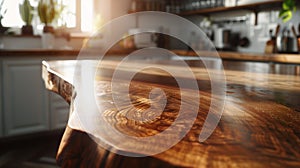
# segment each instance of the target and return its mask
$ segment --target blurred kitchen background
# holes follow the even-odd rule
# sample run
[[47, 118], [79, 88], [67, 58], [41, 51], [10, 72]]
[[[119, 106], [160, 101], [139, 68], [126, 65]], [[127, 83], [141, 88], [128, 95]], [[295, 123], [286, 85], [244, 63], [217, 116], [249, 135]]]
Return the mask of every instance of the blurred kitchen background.
[[[279, 13], [282, 8], [282, 0], [187, 0], [185, 1], [177, 0], [93, 0], [79, 1], [81, 0], [58, 0], [57, 5], [61, 4], [63, 8], [58, 17], [51, 25], [70, 34], [70, 39], [66, 40], [63, 36], [58, 33], [55, 37], [55, 43], [51, 44], [43, 44], [40, 39], [33, 36], [17, 36], [22, 34], [20, 29], [24, 24], [19, 13], [19, 5], [24, 0], [5, 0], [1, 8], [3, 17], [1, 22], [3, 26], [10, 28], [3, 34], [10, 34], [13, 36], [1, 36], [1, 49], [8, 49], [48, 48], [61, 49], [80, 49], [86, 37], [88, 37], [94, 32], [113, 19], [127, 14], [139, 11], [162, 11], [176, 14], [189, 20], [201, 28], [214, 43], [217, 49], [242, 52], [259, 53], [264, 53], [267, 41], [276, 34], [276, 26], [281, 25], [276, 40], [278, 51], [288, 53], [298, 53], [297, 38], [299, 31], [300, 15], [299, 10], [294, 11], [290, 20], [284, 22], [282, 18], [279, 18]], [[172, 32], [185, 35], [183, 36], [191, 42], [197, 43], [197, 36], [196, 38], [193, 31], [183, 25], [175, 25], [168, 27], [151, 27], [155, 30], [161, 29], [165, 32]], [[154, 23], [159, 24], [162, 20], [141, 15], [133, 18], [127, 22], [132, 28], [131, 32], [137, 29]], [[38, 10], [33, 10], [33, 16], [31, 24], [33, 25], [33, 34], [38, 36], [43, 34], [43, 23], [41, 23]], [[185, 47], [175, 42], [170, 41], [170, 49], [185, 49]], [[38, 8], [38, 0], [29, 0], [34, 9]], [[102, 44], [96, 42], [90, 42], [90, 46]], [[103, 35], [99, 35], [95, 40], [100, 40]], [[292, 26], [297, 31], [293, 34]], [[284, 45], [289, 41], [288, 48]], [[128, 30], [129, 35], [131, 30]]]
[[[134, 14], [127, 17], [125, 22], [119, 26], [128, 28], [119, 41], [108, 55], [120, 58], [136, 49], [146, 47], [161, 47], [188, 55], [191, 48], [201, 51], [206, 49], [200, 36], [196, 29], [157, 17], [136, 13], [142, 11], [157, 11], [171, 13], [189, 20], [202, 30], [212, 42], [220, 54], [228, 58], [234, 56], [237, 60], [247, 56], [247, 61], [253, 61], [257, 59], [280, 57], [282, 63], [294, 63], [299, 64], [300, 19], [299, 0], [0, 0], [0, 92], [1, 96], [0, 107], [0, 166], [7, 167], [22, 162], [22, 166], [27, 165], [35, 165], [35, 167], [42, 167], [39, 163], [48, 163], [55, 168], [55, 154], [60, 138], [67, 123], [69, 110], [69, 105], [59, 96], [46, 90], [41, 77], [41, 60], [57, 60], [76, 59], [82, 47], [94, 50], [100, 49], [108, 36], [100, 28], [116, 18], [129, 14]], [[173, 33], [181, 36], [189, 44], [185, 44], [171, 37], [153, 33], [135, 35], [131, 35], [145, 30], [146, 27], [151, 32], [160, 31], [166, 34]], [[286, 71], [280, 66], [277, 71]], [[299, 74], [299, 66], [297, 66], [297, 73]], [[18, 161], [11, 158], [20, 158]]]

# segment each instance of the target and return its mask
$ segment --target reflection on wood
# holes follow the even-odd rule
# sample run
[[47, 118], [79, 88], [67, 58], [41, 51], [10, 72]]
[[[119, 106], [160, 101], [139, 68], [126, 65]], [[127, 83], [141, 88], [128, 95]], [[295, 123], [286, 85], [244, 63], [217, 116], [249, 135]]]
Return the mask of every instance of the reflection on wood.
[[[197, 68], [198, 63], [190, 62], [196, 75], [201, 90], [186, 92], [186, 94], [200, 93], [201, 97], [197, 119], [188, 133], [181, 141], [170, 149], [157, 155], [143, 158], [134, 158], [118, 155], [105, 150], [91, 139], [86, 132], [67, 127], [58, 152], [58, 163], [63, 167], [73, 167], [74, 165], [82, 167], [300, 167], [300, 108], [299, 104], [300, 92], [300, 77], [291, 74], [293, 70], [279, 74], [271, 70], [273, 65], [256, 63], [245, 64], [236, 62], [224, 62], [227, 85], [227, 96], [225, 109], [220, 122], [210, 138], [202, 143], [198, 142], [198, 137], [210, 106], [211, 96], [209, 88], [201, 89], [201, 83], [209, 79], [205, 69]], [[133, 110], [125, 107], [119, 111], [109, 102], [113, 102], [111, 96], [112, 92], [109, 83], [110, 69], [114, 69], [117, 63], [110, 61], [106, 61], [101, 65], [107, 76], [98, 79], [95, 86], [97, 92], [102, 93], [97, 96], [98, 102], [105, 110], [103, 117], [113, 126], [121, 132], [131, 136], [144, 137], [154, 135], [168, 128], [177, 117], [180, 106], [181, 97], [178, 89], [172, 80], [159, 83], [152, 82], [146, 78], [144, 82], [139, 78], [130, 84], [130, 98], [135, 107], [142, 110], [147, 109], [150, 105], [148, 97], [150, 90], [155, 87], [161, 88], [165, 91], [168, 101], [163, 113], [150, 122], [135, 122], [128, 120], [125, 116]], [[60, 94], [70, 103], [73, 88], [71, 80], [74, 74], [70, 67], [74, 67], [74, 62], [62, 61], [64, 62], [52, 62], [44, 63], [43, 75], [47, 88]], [[142, 72], [145, 76], [150, 75], [149, 79], [153, 81], [162, 81], [169, 78], [167, 73], [149, 69]], [[123, 71], [134, 71], [134, 67], [147, 65], [147, 63], [140, 62], [123, 66]], [[175, 64], [169, 65], [179, 70], [176, 77], [183, 78], [185, 73], [183, 69]], [[184, 100], [184, 103], [191, 105], [197, 100]], [[148, 142], [159, 144], [169, 140], [165, 139], [159, 142]], [[111, 146], [111, 150], [119, 150], [117, 146]], [[166, 62], [156, 62], [156, 64], [163, 64], [167, 66]], [[116, 90], [116, 94], [121, 93], [122, 89]], [[146, 149], [153, 147], [145, 144]], [[127, 152], [140, 152], [138, 151], [123, 151]], [[91, 65], [97, 65], [91, 61]]]

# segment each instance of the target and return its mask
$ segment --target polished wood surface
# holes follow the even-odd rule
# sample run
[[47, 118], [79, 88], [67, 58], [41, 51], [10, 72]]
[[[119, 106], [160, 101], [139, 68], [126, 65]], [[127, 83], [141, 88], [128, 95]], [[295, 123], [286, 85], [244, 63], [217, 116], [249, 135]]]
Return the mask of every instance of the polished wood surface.
[[[175, 146], [162, 153], [144, 158], [134, 158], [122, 156], [105, 150], [91, 139], [86, 132], [79, 127], [67, 127], [58, 152], [57, 159], [59, 164], [63, 167], [77, 166], [84, 167], [215, 167], [300, 167], [300, 161], [300, 84], [299, 67], [295, 65], [289, 65], [249, 62], [223, 61], [227, 82], [226, 97], [226, 105], [221, 119], [217, 127], [209, 139], [202, 143], [197, 140], [206, 117], [211, 99], [209, 77], [199, 61], [187, 61], [195, 75], [199, 85], [198, 91], [201, 95], [201, 99], [197, 118], [188, 134]], [[134, 136], [147, 136], [156, 134], [169, 127], [177, 116], [179, 106], [176, 102], [180, 102], [179, 90], [170, 74], [164, 72], [151, 69], [141, 72], [131, 84], [130, 93], [133, 103], [137, 108], [142, 109], [149, 107], [148, 97], [149, 91], [154, 87], [162, 88], [171, 103], [167, 104], [164, 111], [159, 119], [151, 123], [140, 123], [124, 122], [125, 118], [121, 116], [131, 111], [125, 107], [123, 111], [115, 111], [113, 107], [104, 102], [112, 95], [109, 78], [118, 62], [106, 60], [101, 63], [101, 67], [104, 73], [95, 83], [97, 90], [105, 97], [105, 101], [99, 98], [101, 106], [106, 108], [105, 119], [113, 124], [119, 131]], [[47, 88], [61, 95], [70, 103], [75, 97], [76, 88], [73, 87], [74, 69], [76, 61], [51, 61], [43, 63], [43, 78]], [[133, 71], [139, 67], [145, 67], [152, 64], [160, 64], [178, 69], [175, 78], [185, 78], [185, 70], [175, 62], [169, 60], [148, 62], [140, 60], [125, 64], [122, 68], [124, 72]], [[92, 61], [79, 61], [92, 66], [96, 66], [98, 62]], [[110, 148], [117, 151], [121, 149], [116, 145]], [[198, 100], [187, 100], [190, 105]], [[194, 90], [183, 93], [191, 95]], [[144, 144], [147, 149], [152, 147]], [[138, 151], [123, 151], [127, 152], [140, 152]], [[154, 81], [164, 81], [157, 83]]]

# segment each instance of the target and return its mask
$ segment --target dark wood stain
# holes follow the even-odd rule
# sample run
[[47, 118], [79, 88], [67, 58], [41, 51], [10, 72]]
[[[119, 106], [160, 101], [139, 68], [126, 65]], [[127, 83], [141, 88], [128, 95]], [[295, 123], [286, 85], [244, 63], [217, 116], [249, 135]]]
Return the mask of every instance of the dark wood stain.
[[[210, 104], [211, 98], [210, 87], [201, 87], [210, 84], [206, 71], [197, 66], [202, 64], [196, 61], [190, 61], [189, 64], [194, 67], [193, 71], [196, 75], [200, 89], [196, 91], [202, 94], [197, 118], [192, 128], [180, 142], [165, 152], [152, 156], [141, 158], [135, 158], [123, 156], [107, 151], [95, 143], [86, 132], [67, 127], [57, 155], [57, 160], [60, 166], [65, 167], [300, 167], [300, 115], [299, 111], [300, 89], [300, 76], [294, 73], [294, 65], [276, 65], [265, 63], [247, 63], [224, 61], [227, 84], [227, 96], [225, 109], [219, 124], [209, 139], [202, 143], [198, 142], [198, 137], [206, 117]], [[140, 76], [136, 76], [136, 80], [130, 83], [130, 98], [135, 107], [142, 109], [149, 107], [148, 94], [153, 87], [160, 87], [165, 91], [168, 101], [163, 113], [152, 122], [132, 122], [124, 117], [131, 111], [125, 107], [120, 111], [116, 111], [114, 107], [105, 102], [111, 99], [111, 92], [109, 77], [118, 62], [106, 61], [100, 66], [105, 74], [98, 78], [95, 87], [103, 93], [98, 102], [106, 109], [104, 118], [118, 130], [129, 135], [141, 137], [154, 135], [169, 127], [176, 118], [180, 107], [180, 96], [178, 88], [168, 73], [156, 71], [150, 69], [140, 74], [145, 74], [145, 80]], [[62, 95], [70, 103], [76, 96], [72, 93], [77, 91], [68, 80], [74, 75], [70, 69], [74, 68], [75, 63], [71, 61], [51, 62], [44, 63], [43, 77], [47, 88]], [[141, 62], [136, 62], [124, 66], [126, 71], [134, 70], [134, 65], [144, 66], [149, 63]], [[168, 61], [156, 61], [151, 64], [176, 65], [176, 62]], [[184, 72], [178, 72], [176, 77], [184, 78]], [[192, 99], [183, 101], [192, 105], [196, 101]], [[113, 91], [117, 94], [122, 93], [122, 89]], [[185, 91], [185, 94], [190, 94], [196, 90]], [[117, 146], [111, 146], [111, 150], [117, 150]], [[95, 65], [92, 61], [91, 65]]]

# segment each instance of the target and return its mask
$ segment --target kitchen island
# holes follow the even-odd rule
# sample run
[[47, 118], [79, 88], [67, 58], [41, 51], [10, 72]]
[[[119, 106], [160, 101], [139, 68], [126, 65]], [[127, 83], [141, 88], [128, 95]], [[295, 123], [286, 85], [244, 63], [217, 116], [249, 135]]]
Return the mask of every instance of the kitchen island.
[[[294, 65], [276, 65], [267, 63], [255, 62], [223, 61], [226, 78], [226, 95], [224, 111], [219, 123], [210, 137], [203, 142], [199, 142], [198, 137], [202, 128], [212, 100], [219, 97], [212, 97], [210, 80], [203, 65], [196, 61], [186, 61], [194, 73], [200, 90], [187, 90], [184, 95], [190, 95], [199, 92], [201, 96], [197, 117], [190, 131], [184, 136], [180, 142], [164, 152], [149, 157], [130, 157], [117, 154], [114, 152], [132, 153], [148, 155], [139, 151], [122, 149], [123, 142], [115, 143], [106, 142], [106, 149], [102, 145], [101, 139], [106, 137], [99, 137], [83, 128], [80, 123], [70, 119], [57, 154], [57, 163], [63, 167], [189, 167], [300, 167], [300, 107], [299, 103], [300, 95], [300, 76], [294, 70]], [[132, 123], [129, 118], [123, 117], [132, 110], [125, 106], [120, 112], [106, 102], [112, 102], [111, 76], [119, 61], [106, 60], [101, 62], [101, 73], [95, 80], [94, 86], [96, 89], [97, 99], [104, 112], [102, 118], [116, 129], [131, 136], [152, 136], [167, 129], [177, 117], [180, 106], [180, 91], [173, 78], [177, 79], [183, 79], [187, 82], [192, 79], [187, 78], [182, 68], [173, 60], [150, 61], [138, 60], [125, 65], [122, 69], [125, 74], [135, 70], [137, 66], [146, 67], [151, 64], [155, 65], [159, 64], [178, 69], [178, 73], [172, 77], [167, 73], [161, 71], [150, 69], [141, 72], [131, 81], [129, 94], [135, 107], [143, 111], [149, 107], [149, 91], [154, 87], [163, 88], [168, 102], [161, 116], [152, 122], [138, 122]], [[75, 71], [75, 66], [88, 65], [92, 67], [99, 66], [97, 61], [90, 61], [82, 60], [78, 62], [74, 61], [43, 61], [43, 77], [46, 88], [59, 94], [71, 105], [70, 117], [79, 109], [74, 108], [74, 102], [78, 101], [76, 94], [78, 88], [74, 87], [73, 79], [82, 78], [82, 71]], [[148, 142], [153, 145], [144, 144], [144, 148], [154, 148], [171, 139], [171, 134], [169, 139], [165, 139], [155, 142]], [[191, 106], [200, 100], [190, 99], [185, 102]], [[189, 115], [189, 109], [184, 113]], [[85, 109], [90, 109], [87, 104]], [[102, 123], [98, 123], [100, 127]]]

